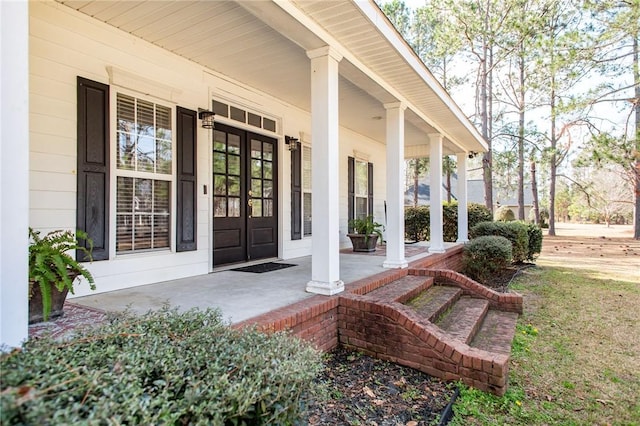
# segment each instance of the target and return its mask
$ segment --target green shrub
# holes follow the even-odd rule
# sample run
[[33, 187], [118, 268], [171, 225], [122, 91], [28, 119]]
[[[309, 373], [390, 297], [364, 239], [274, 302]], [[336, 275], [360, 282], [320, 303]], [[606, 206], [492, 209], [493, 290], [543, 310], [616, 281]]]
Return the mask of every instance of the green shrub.
[[512, 246], [513, 262], [522, 262], [527, 260], [529, 251], [529, 239], [527, 225], [521, 222], [481, 222], [473, 227], [470, 232], [470, 238], [476, 238], [482, 236], [501, 236], [506, 238], [511, 242]]
[[446, 242], [455, 242], [458, 237], [458, 205], [457, 201], [452, 201], [451, 203], [443, 202], [443, 240]]
[[0, 424], [105, 424], [232, 425], [293, 424], [300, 418], [301, 400], [308, 392], [321, 365], [319, 354], [302, 342], [282, 333], [268, 335], [252, 329], [240, 331], [225, 326], [218, 311], [190, 311], [180, 314], [175, 310], [164, 309], [141, 317], [124, 316], [62, 343], [47, 339], [30, 340], [20, 349], [0, 357]]
[[468, 203], [468, 226], [470, 230], [477, 224], [481, 222], [492, 221], [493, 219], [492, 215], [489, 209], [485, 206], [481, 204], [475, 203]]
[[496, 210], [496, 220], [505, 222], [510, 221], [514, 221], [515, 219], [515, 215], [513, 211], [507, 206], [502, 206]]
[[[405, 207], [405, 236], [408, 240], [421, 241], [425, 241], [430, 239], [430, 210], [429, 206]], [[445, 242], [455, 242], [458, 237], [458, 203], [455, 201], [450, 203], [443, 203], [443, 238]], [[486, 207], [476, 203], [469, 203], [468, 208], [468, 223], [469, 229], [479, 222], [492, 220], [490, 212]]]
[[485, 285], [491, 285], [490, 281], [491, 277], [507, 268], [512, 263], [512, 246], [510, 241], [504, 237], [498, 236], [481, 236], [472, 240], [465, 246], [463, 254], [463, 273], [473, 279]]
[[425, 241], [429, 239], [430, 235], [430, 213], [429, 206], [420, 206], [416, 207], [405, 207], [405, 237], [410, 240], [417, 241]]
[[530, 261], [534, 261], [541, 252], [543, 236], [542, 231], [540, 227], [533, 223], [526, 223], [527, 228], [529, 240], [527, 257], [526, 260]]

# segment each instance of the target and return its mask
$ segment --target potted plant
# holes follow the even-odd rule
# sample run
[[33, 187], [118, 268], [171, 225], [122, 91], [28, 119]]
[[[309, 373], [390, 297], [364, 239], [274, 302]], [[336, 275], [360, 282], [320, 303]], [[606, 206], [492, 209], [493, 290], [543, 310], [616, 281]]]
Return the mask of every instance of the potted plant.
[[372, 252], [376, 250], [378, 238], [383, 239], [382, 233], [383, 225], [373, 221], [373, 216], [367, 216], [363, 218], [353, 219], [349, 221], [349, 225], [355, 232], [347, 234], [352, 243], [354, 252]]
[[[59, 230], [50, 232], [42, 238], [40, 232], [29, 228], [30, 243], [29, 248], [29, 323], [35, 323], [58, 317], [63, 314], [63, 305], [68, 292], [74, 293], [74, 284], [79, 277], [84, 277], [89, 283], [91, 290], [95, 289], [94, 279], [90, 272], [80, 263], [73, 258], [68, 252], [77, 250], [84, 253], [88, 259], [92, 260], [91, 255], [93, 244], [85, 232], [78, 230], [75, 234], [68, 230]], [[87, 241], [88, 248], [80, 245], [79, 240]]]

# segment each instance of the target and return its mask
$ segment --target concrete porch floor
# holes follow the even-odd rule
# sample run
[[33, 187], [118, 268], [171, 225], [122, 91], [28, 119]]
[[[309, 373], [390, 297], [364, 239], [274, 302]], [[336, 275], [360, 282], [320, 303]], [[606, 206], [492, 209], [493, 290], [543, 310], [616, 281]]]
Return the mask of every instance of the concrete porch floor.
[[[305, 291], [306, 285], [311, 277], [311, 256], [285, 260], [280, 262], [295, 264], [296, 266], [261, 274], [226, 270], [213, 272], [208, 274], [93, 295], [68, 299], [74, 303], [107, 311], [121, 311], [128, 310], [133, 313], [141, 314], [151, 310], [159, 309], [165, 304], [183, 311], [193, 308], [219, 308], [225, 320], [236, 323], [308, 298], [315, 295]], [[389, 270], [382, 267], [385, 256], [369, 254], [340, 253], [340, 277], [346, 284]], [[425, 251], [406, 258], [410, 262], [429, 256], [427, 242], [406, 247], [423, 247]], [[447, 248], [454, 246], [454, 243], [445, 243]]]

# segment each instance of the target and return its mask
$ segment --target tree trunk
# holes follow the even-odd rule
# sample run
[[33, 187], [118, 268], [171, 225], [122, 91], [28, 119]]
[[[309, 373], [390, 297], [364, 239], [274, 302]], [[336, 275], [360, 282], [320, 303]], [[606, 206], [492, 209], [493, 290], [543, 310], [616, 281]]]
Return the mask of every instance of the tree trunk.
[[452, 194], [451, 181], [451, 171], [450, 167], [449, 167], [446, 172], [446, 183], [447, 199], [447, 203], [451, 203]]
[[557, 146], [556, 125], [556, 111], [555, 88], [555, 75], [551, 74], [551, 95], [550, 99], [551, 113], [551, 126], [550, 133], [551, 137], [550, 176], [550, 189], [549, 212], [549, 227], [548, 236], [555, 236], [555, 196], [556, 184], [557, 162], [557, 155], [556, 150]]
[[633, 42], [633, 57], [634, 63], [633, 68], [635, 87], [635, 143], [636, 157], [634, 174], [635, 178], [635, 184], [634, 193], [635, 197], [634, 220], [634, 239], [640, 240], [640, 65], [639, 48], [638, 35], [636, 32]]
[[[483, 38], [483, 43], [480, 76], [480, 93], [479, 112], [481, 123], [482, 135], [488, 146], [488, 151], [484, 153], [482, 162], [483, 170], [483, 177], [485, 193], [485, 204], [493, 216], [493, 202], [492, 179], [492, 152], [491, 141], [489, 133], [488, 102], [488, 66], [487, 62], [488, 54], [488, 44], [487, 37], [485, 34]], [[485, 29], [488, 24], [487, 19], [485, 16]]]
[[535, 159], [532, 154], [532, 158], [530, 163], [531, 171], [531, 183], [533, 203], [534, 215], [535, 219], [534, 220], [536, 224], [540, 226], [541, 224], [540, 212], [539, 203], [538, 190], [536, 176], [536, 166]]
[[524, 193], [524, 147], [525, 125], [525, 63], [524, 56], [522, 52], [524, 49], [522, 41], [520, 44], [521, 54], [519, 60], [520, 81], [519, 94], [519, 121], [518, 156], [518, 220], [525, 220]]

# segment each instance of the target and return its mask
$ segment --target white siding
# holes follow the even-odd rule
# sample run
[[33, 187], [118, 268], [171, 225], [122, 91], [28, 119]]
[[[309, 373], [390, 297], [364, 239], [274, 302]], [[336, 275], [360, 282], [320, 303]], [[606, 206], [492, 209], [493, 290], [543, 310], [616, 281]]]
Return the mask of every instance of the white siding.
[[[278, 119], [279, 153], [279, 254], [284, 259], [307, 255], [311, 253], [311, 237], [291, 242], [290, 215], [290, 154], [282, 140], [285, 134], [299, 137], [300, 131], [310, 135], [310, 117], [308, 113], [278, 100], [232, 79], [233, 76], [219, 76], [203, 67], [57, 3], [31, 2], [30, 7], [30, 200], [30, 225], [44, 231], [55, 229], [74, 229], [76, 222], [76, 76], [110, 84], [107, 67], [114, 67], [135, 75], [152, 87], [157, 81], [158, 91], [141, 95], [155, 97], [162, 96], [166, 88], [174, 89], [174, 104], [195, 110], [210, 107], [212, 97], [219, 98]], [[211, 267], [211, 197], [210, 131], [198, 128], [198, 251], [184, 253], [158, 252], [143, 254], [112, 256], [112, 260], [95, 262], [88, 266], [95, 276], [98, 292], [207, 273]], [[385, 175], [385, 145], [343, 128], [340, 133], [340, 218], [341, 243], [347, 247], [347, 158], [355, 150], [367, 154], [374, 165], [374, 217], [384, 224]], [[89, 294], [88, 286], [79, 286], [75, 295]], [[241, 128], [236, 122], [217, 117], [217, 121]], [[204, 184], [209, 186], [208, 196], [203, 193]], [[112, 217], [110, 226], [112, 235], [115, 224]], [[113, 188], [110, 203], [115, 203]], [[126, 87], [129, 92], [137, 87]], [[113, 84], [111, 90], [119, 90]]]

